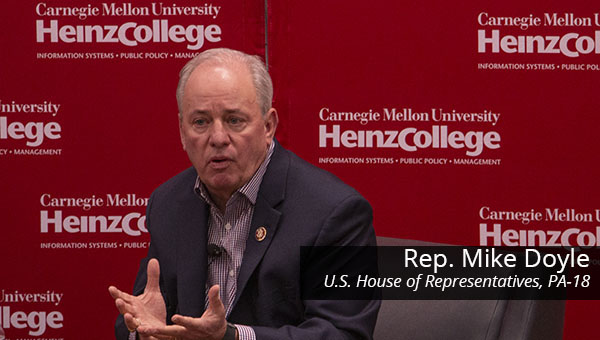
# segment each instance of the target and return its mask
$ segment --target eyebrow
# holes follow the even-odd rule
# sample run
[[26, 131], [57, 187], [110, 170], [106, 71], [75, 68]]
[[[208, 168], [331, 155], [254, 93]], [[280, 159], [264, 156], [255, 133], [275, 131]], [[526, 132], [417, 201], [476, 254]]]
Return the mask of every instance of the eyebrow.
[[191, 114], [208, 114], [209, 112], [208, 110], [196, 109], [195, 109], [191, 111]]
[[240, 109], [234, 108], [236, 109], [227, 109], [223, 110], [228, 114], [242, 113], [244, 112]]

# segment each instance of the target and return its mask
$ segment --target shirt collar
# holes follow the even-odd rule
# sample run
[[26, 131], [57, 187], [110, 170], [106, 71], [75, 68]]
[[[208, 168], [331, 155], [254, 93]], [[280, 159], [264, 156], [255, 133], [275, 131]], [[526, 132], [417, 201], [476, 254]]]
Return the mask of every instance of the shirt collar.
[[[261, 183], [274, 150], [275, 141], [272, 141], [267, 150], [267, 154], [264, 160], [249, 181], [240, 187], [232, 196], [232, 197], [239, 193], [244, 196], [254, 205], [256, 200]], [[213, 201], [212, 201], [205, 185], [201, 181], [199, 177], [197, 177], [194, 187], [196, 194], [198, 195], [209, 204], [214, 205]]]

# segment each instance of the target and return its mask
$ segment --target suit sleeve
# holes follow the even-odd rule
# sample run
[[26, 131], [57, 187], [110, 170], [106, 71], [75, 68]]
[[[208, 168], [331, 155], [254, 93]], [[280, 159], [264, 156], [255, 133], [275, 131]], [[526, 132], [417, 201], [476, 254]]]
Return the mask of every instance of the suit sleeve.
[[[380, 300], [304, 300], [304, 319], [299, 325], [287, 325], [279, 328], [259, 327], [254, 325], [257, 340], [294, 339], [372, 339], [378, 311], [380, 306]], [[376, 242], [374, 230], [372, 224], [372, 210], [368, 202], [358, 194], [352, 194], [341, 202], [328, 217], [323, 225], [314, 245], [319, 246], [375, 246]]]

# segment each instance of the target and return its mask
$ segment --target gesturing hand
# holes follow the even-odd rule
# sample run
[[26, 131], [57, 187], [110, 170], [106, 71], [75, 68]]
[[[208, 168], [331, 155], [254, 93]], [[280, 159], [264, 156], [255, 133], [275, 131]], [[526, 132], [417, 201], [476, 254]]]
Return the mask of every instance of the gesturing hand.
[[[159, 286], [160, 269], [158, 260], [152, 259], [148, 262], [147, 269], [147, 281], [144, 293], [138, 296], [134, 296], [121, 291], [113, 286], [109, 286], [109, 292], [114, 299], [118, 309], [123, 316], [127, 328], [132, 331], [142, 327], [164, 327], [166, 324], [166, 308]], [[145, 336], [140, 331], [141, 339], [154, 339], [151, 337]]]
[[195, 318], [178, 315], [173, 315], [172, 320], [176, 325], [164, 326], [155, 326], [148, 323], [142, 323], [137, 329], [139, 334], [154, 336], [160, 339], [205, 340], [218, 340], [222, 339], [226, 331], [227, 323], [225, 316], [225, 308], [219, 296], [219, 286], [216, 285], [211, 287], [208, 293], [209, 303], [208, 307], [200, 318]]

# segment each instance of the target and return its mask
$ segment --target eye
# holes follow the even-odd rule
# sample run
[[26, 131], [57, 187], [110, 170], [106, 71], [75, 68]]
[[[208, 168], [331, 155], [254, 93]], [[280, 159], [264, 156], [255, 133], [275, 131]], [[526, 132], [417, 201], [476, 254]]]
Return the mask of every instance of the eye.
[[229, 123], [232, 125], [238, 125], [244, 122], [243, 121], [241, 118], [237, 117], [230, 117], [229, 119]]
[[207, 124], [207, 120], [203, 118], [197, 118], [193, 120], [192, 124], [195, 126], [203, 126]]

